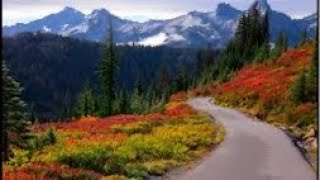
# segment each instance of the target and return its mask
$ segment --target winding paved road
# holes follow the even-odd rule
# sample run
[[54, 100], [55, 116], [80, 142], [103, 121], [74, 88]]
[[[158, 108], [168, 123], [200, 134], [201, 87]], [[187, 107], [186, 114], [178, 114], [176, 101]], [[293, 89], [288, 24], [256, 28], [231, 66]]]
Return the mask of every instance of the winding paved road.
[[169, 179], [176, 180], [316, 180], [316, 174], [304, 159], [288, 137], [280, 130], [270, 125], [258, 121], [254, 121], [245, 115], [235, 110], [224, 108], [211, 104], [209, 98], [198, 98], [189, 101], [189, 104], [199, 111], [210, 113], [217, 120], [223, 124], [226, 130], [225, 140], [196, 167], [181, 174], [170, 175]]

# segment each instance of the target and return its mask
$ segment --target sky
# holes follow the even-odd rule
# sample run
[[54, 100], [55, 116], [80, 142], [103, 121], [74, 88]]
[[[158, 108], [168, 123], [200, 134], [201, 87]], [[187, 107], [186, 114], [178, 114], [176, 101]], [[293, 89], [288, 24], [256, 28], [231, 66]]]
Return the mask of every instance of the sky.
[[[55, 13], [61, 10], [66, 6], [72, 7], [86, 14], [90, 13], [94, 9], [104, 8], [108, 10], [112, 13], [120, 17], [141, 22], [151, 19], [167, 19], [182, 15], [194, 10], [207, 12], [208, 11], [214, 11], [219, 3], [223, 2], [228, 3], [237, 8], [243, 10], [248, 8], [254, 0], [2, 0], [3, 5], [2, 14], [3, 25], [12, 25], [18, 23], [18, 22], [23, 23], [29, 22], [36, 19], [39, 19], [49, 14]], [[316, 0], [268, 0], [268, 2], [271, 6], [272, 9], [285, 13], [294, 18], [301, 18], [316, 12]]]

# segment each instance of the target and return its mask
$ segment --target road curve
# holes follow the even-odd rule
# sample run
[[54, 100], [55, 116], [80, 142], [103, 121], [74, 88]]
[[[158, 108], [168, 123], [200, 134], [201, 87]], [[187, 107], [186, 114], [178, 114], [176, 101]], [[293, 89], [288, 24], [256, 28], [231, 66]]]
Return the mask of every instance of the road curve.
[[182, 173], [170, 175], [167, 179], [178, 180], [316, 180], [316, 174], [311, 168], [291, 141], [282, 131], [272, 126], [262, 122], [254, 121], [245, 115], [235, 110], [229, 109], [210, 104], [210, 98], [197, 98], [187, 102], [194, 108], [199, 111], [210, 113], [217, 120], [223, 124], [226, 130], [225, 140], [218, 146], [216, 150], [210, 153], [199, 165], [192, 169]]

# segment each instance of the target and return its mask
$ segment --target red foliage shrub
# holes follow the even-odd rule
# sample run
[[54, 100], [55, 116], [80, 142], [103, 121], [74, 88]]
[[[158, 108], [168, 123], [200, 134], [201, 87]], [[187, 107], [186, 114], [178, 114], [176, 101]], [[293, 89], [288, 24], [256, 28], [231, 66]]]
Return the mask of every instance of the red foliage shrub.
[[173, 102], [179, 102], [187, 100], [188, 96], [187, 97], [187, 92], [179, 91], [181, 92], [178, 92], [170, 96], [170, 100], [168, 101]]
[[[179, 115], [179, 111], [184, 114], [186, 114], [191, 111], [185, 108], [178, 110], [170, 110], [169, 114], [165, 113], [156, 113], [144, 115], [117, 115], [104, 118], [98, 118], [95, 120], [79, 120], [70, 122], [60, 123], [50, 123], [33, 125], [31, 128], [34, 132], [42, 132], [47, 131], [50, 127], [56, 130], [67, 131], [77, 131], [90, 133], [90, 137], [94, 134], [104, 133], [108, 133], [109, 128], [114, 125], [124, 125], [137, 122], [144, 121], [164, 121], [169, 119], [168, 115], [170, 116]], [[124, 137], [118, 136], [110, 139], [116, 139], [120, 140]], [[177, 113], [170, 113], [171, 111], [175, 111]], [[95, 138], [99, 139], [99, 135], [97, 135]], [[180, 108], [182, 107], [177, 107]]]
[[[35, 175], [31, 175], [26, 172], [20, 170], [10, 171], [4, 170], [2, 175], [2, 179], [5, 180], [38, 180], [38, 179]], [[45, 180], [45, 178], [41, 178], [41, 180]]]
[[105, 132], [107, 133], [87, 133], [83, 136], [85, 137], [79, 138], [69, 137], [66, 141], [66, 143], [70, 146], [77, 146], [83, 142], [100, 142], [98, 143], [107, 142], [120, 142], [126, 139], [127, 137], [127, 135], [126, 134], [118, 133], [115, 134], [110, 132]]
[[219, 92], [226, 93], [234, 91], [240, 91], [255, 92], [259, 95], [259, 99], [263, 102], [273, 101], [280, 98], [286, 98], [288, 90], [294, 82], [296, 75], [309, 64], [312, 54], [311, 50], [305, 49], [301, 49], [297, 50], [290, 50], [282, 55], [277, 61], [276, 63], [266, 63], [261, 65], [255, 66], [247, 66], [242, 69], [228, 82], [219, 87]]
[[185, 104], [180, 104], [172, 108], [168, 108], [165, 113], [170, 116], [178, 116], [178, 117], [182, 116], [191, 115], [196, 113], [189, 105]]
[[217, 87], [219, 86], [216, 82], [212, 82], [214, 83], [211, 83], [202, 87], [198, 87], [192, 90], [191, 92], [191, 96], [195, 96], [195, 97], [199, 96], [203, 96], [214, 95], [217, 93]]
[[68, 167], [68, 166], [57, 164], [48, 164], [40, 162], [34, 162], [34, 163], [27, 165], [15, 170], [8, 171], [4, 171], [3, 175], [3, 179], [8, 180], [35, 180], [64, 179], [68, 178], [69, 179], [85, 179], [85, 177], [93, 179], [101, 179], [103, 176], [99, 174], [92, 171], [76, 168], [78, 169]]
[[294, 112], [294, 116], [301, 114], [305, 114], [310, 113], [315, 109], [316, 109], [317, 106], [315, 104], [311, 103], [304, 103], [306, 104], [302, 104], [297, 107], [296, 108]]

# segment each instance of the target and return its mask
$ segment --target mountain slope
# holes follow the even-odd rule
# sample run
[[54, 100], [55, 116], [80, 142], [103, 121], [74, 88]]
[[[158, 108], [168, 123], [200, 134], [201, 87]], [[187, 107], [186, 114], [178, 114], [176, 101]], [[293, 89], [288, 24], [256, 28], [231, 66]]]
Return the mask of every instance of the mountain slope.
[[302, 30], [306, 29], [306, 30], [308, 34], [314, 34], [316, 32], [317, 24], [317, 15], [316, 13], [311, 15], [310, 15], [300, 20], [295, 20], [295, 21], [300, 29]]
[[229, 81], [221, 84], [213, 83], [199, 90], [193, 90], [195, 95], [208, 93], [214, 96], [216, 104], [237, 108], [262, 120], [280, 127], [283, 127], [293, 132], [297, 137], [302, 138], [312, 129], [315, 128], [315, 121], [317, 113], [317, 101], [313, 100], [309, 85], [310, 74], [306, 74], [306, 85], [303, 91], [310, 92], [304, 100], [299, 103], [295, 102], [295, 95], [293, 91], [296, 84], [302, 73], [308, 72], [312, 65], [312, 61], [314, 50], [314, 44], [307, 44], [296, 49], [290, 49], [282, 54], [280, 57], [273, 61], [267, 60], [261, 64], [255, 64], [247, 65], [235, 73]]
[[38, 32], [36, 31], [45, 32], [57, 33], [58, 34], [65, 30], [69, 28], [77, 25], [85, 20], [85, 15], [79, 11], [76, 10], [70, 7], [66, 7], [61, 11], [55, 14], [52, 14], [45, 17], [41, 19], [33, 21], [27, 24], [19, 23], [13, 26], [4, 26], [3, 29], [3, 33], [5, 36], [9, 36], [14, 35], [18, 33], [25, 32]]
[[[214, 11], [210, 12], [200, 12], [194, 11], [182, 16], [167, 20], [153, 20], [142, 23], [135, 22], [119, 18], [108, 11], [104, 9], [98, 9], [87, 15], [85, 15], [78, 11], [68, 7], [60, 12], [48, 16], [42, 19], [25, 24], [19, 24], [12, 26], [5, 26], [3, 29], [3, 35], [8, 36], [27, 31], [30, 32], [36, 32], [36, 31], [57, 33], [65, 36], [99, 42], [104, 41], [106, 32], [106, 26], [108, 29], [107, 18], [111, 17], [114, 27], [115, 39], [117, 43], [125, 44], [135, 42], [142, 45], [149, 45], [153, 46], [166, 44], [172, 46], [205, 46], [209, 43], [216, 47], [222, 47], [233, 37], [238, 21], [240, 15], [245, 12], [236, 9], [228, 4], [220, 3]], [[296, 43], [299, 35], [303, 29], [307, 29], [309, 33], [313, 32], [310, 29], [314, 28], [317, 20], [315, 15], [298, 20], [294, 20], [285, 14], [272, 10], [266, 0], [255, 0], [252, 4], [250, 8], [257, 7], [261, 13], [270, 12], [271, 39], [273, 42], [281, 31], [285, 31], [288, 35], [290, 44]]]
[[[65, 116], [68, 110], [75, 101], [86, 80], [89, 81], [94, 85], [97, 79], [97, 67], [101, 58], [100, 53], [101, 46], [99, 44], [51, 34], [33, 33], [22, 33], [14, 37], [3, 38], [3, 54], [8, 66], [11, 70], [12, 76], [20, 82], [24, 88], [23, 95], [27, 103], [32, 107], [35, 112], [36, 117], [43, 119], [55, 119]], [[119, 86], [123, 87], [127, 90], [131, 90], [136, 80], [139, 77], [145, 89], [149, 84], [158, 82], [160, 68], [165, 64], [168, 69], [168, 73], [173, 77], [179, 68], [183, 67], [187, 68], [191, 78], [194, 70], [196, 55], [196, 51], [192, 49], [184, 49], [165, 47], [157, 47], [121, 46], [116, 49], [119, 62], [119, 70], [118, 79], [120, 83]]]
[[314, 43], [307, 43], [304, 45], [295, 49], [291, 48], [289, 49], [276, 59], [268, 59], [261, 63], [248, 64], [233, 74], [230, 80], [223, 83], [215, 81], [210, 82], [205, 86], [197, 88], [191, 91], [190, 95], [199, 96], [204, 96], [213, 95], [216, 104], [228, 107], [236, 108], [257, 119], [271, 124], [285, 130], [299, 141], [298, 146], [302, 148], [306, 157], [315, 169], [317, 162], [316, 152], [317, 146], [317, 111], [318, 101], [317, 103], [316, 70], [315, 65], [316, 63]]

